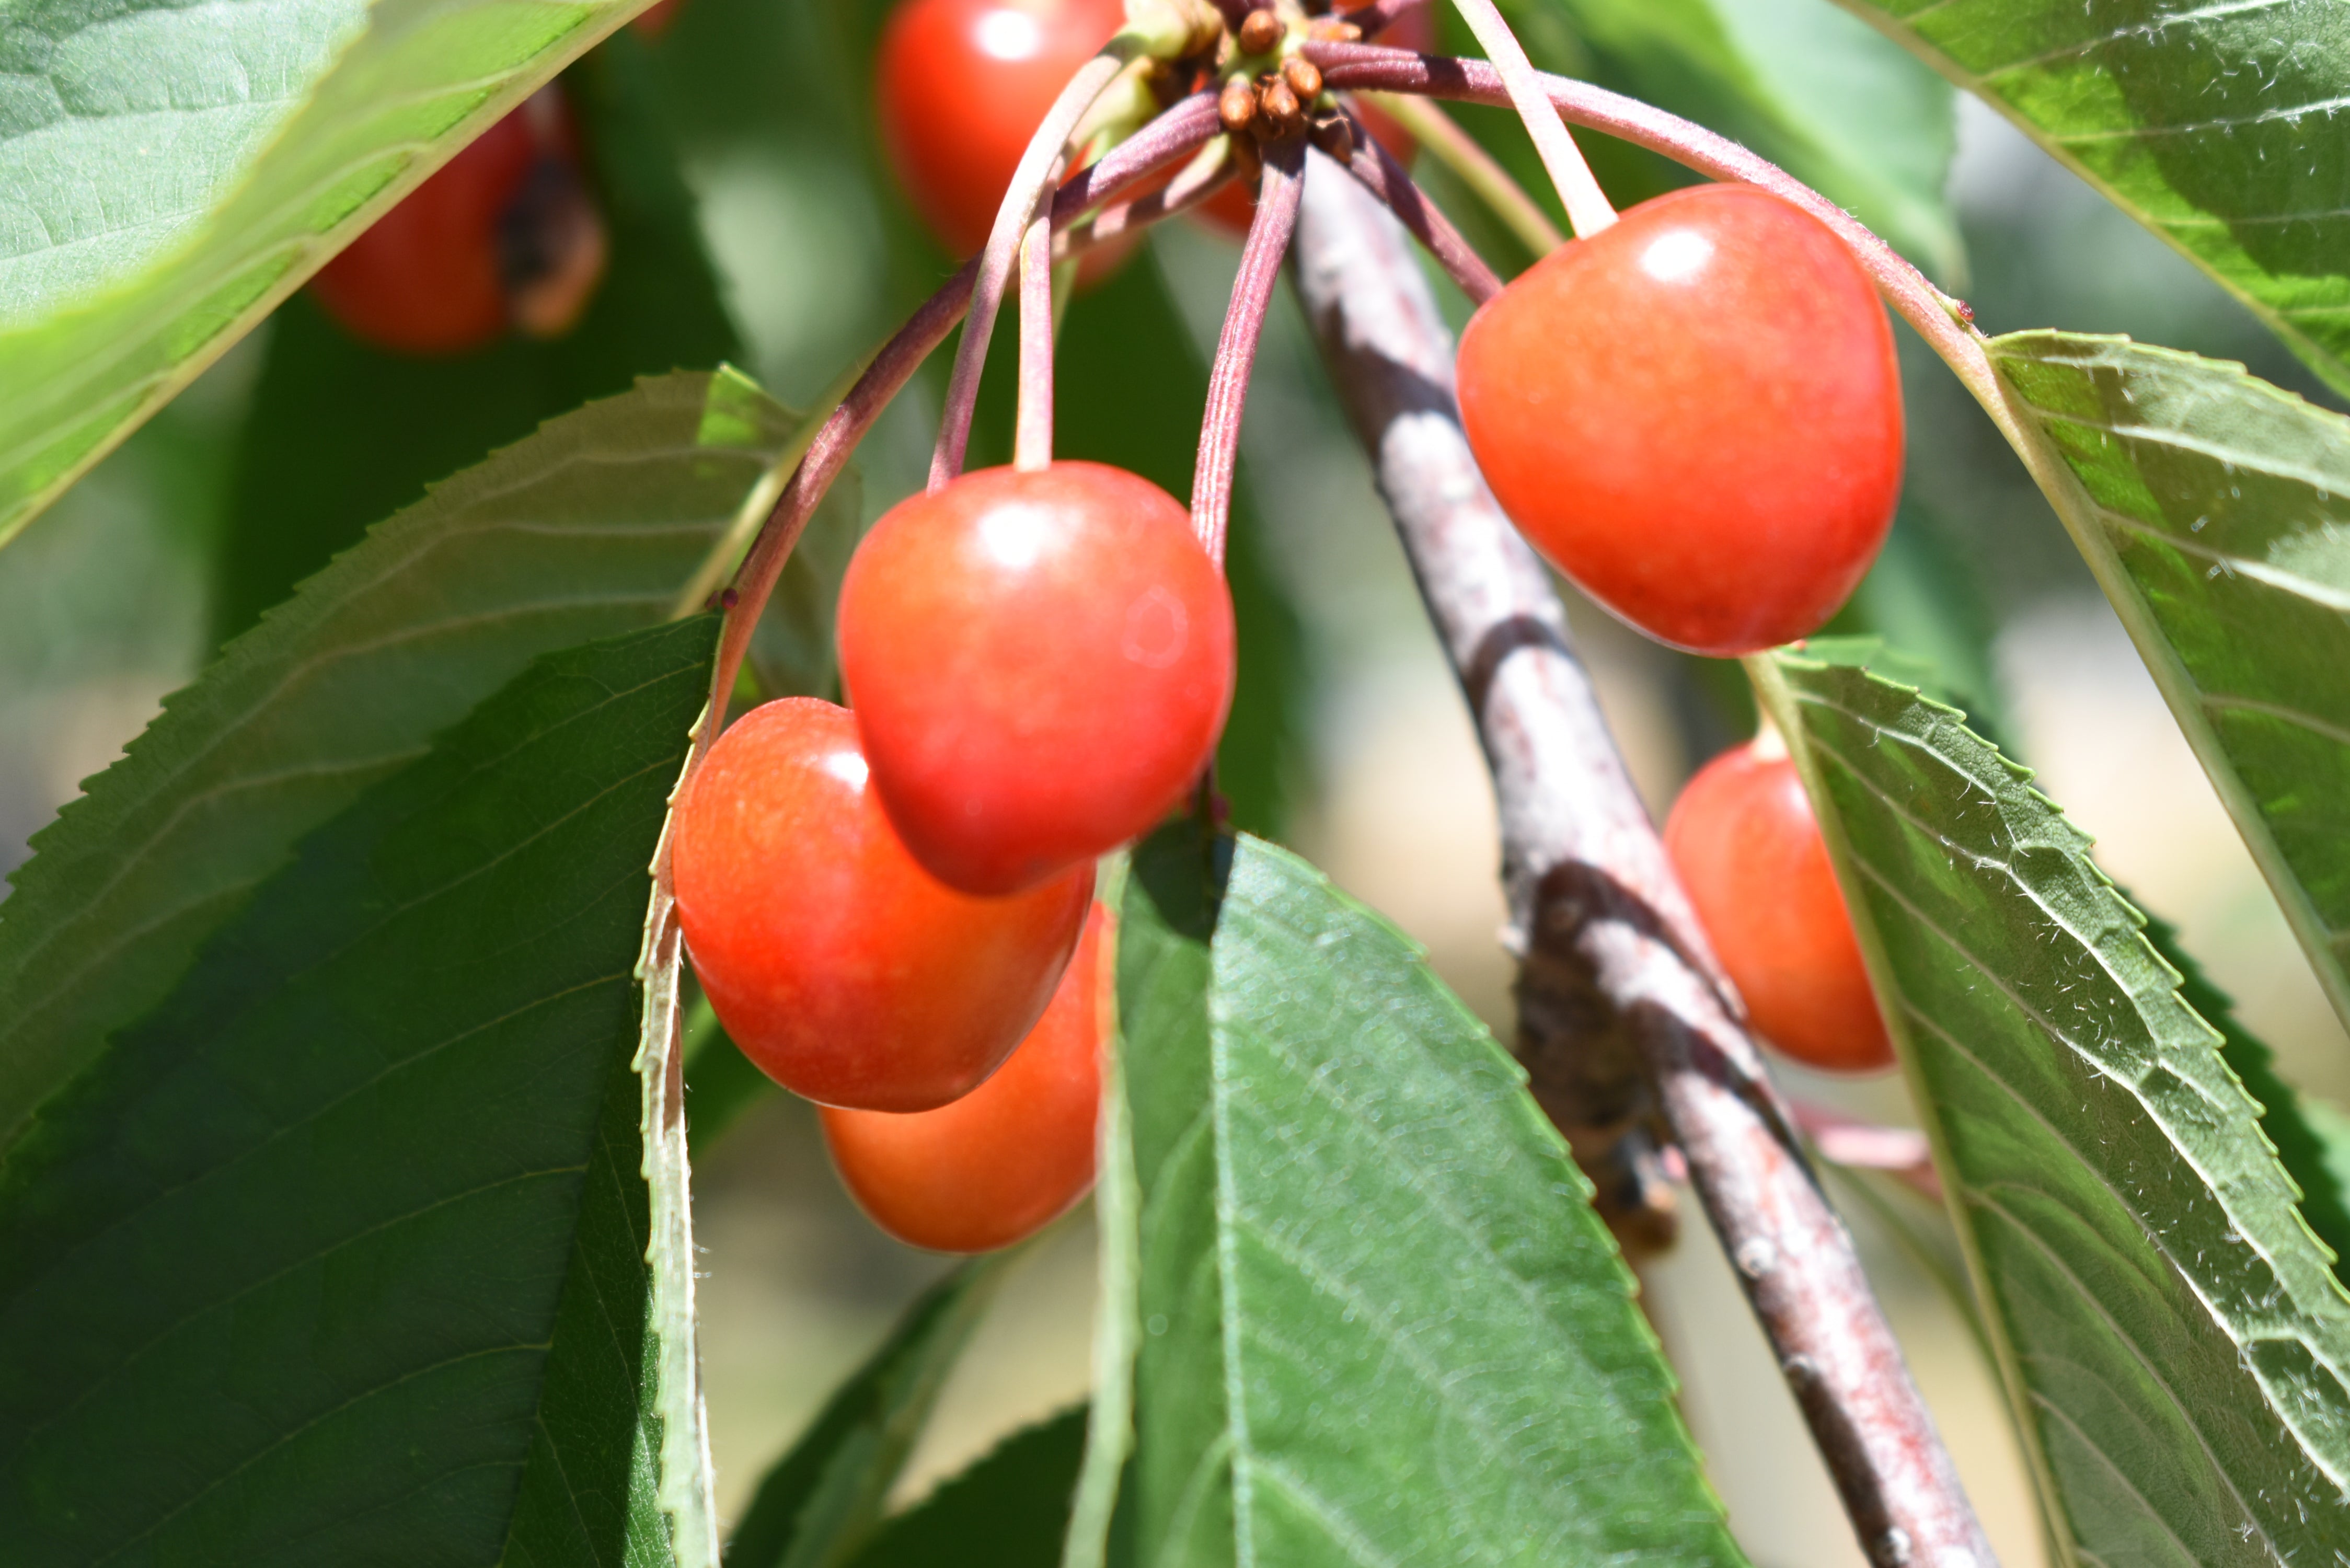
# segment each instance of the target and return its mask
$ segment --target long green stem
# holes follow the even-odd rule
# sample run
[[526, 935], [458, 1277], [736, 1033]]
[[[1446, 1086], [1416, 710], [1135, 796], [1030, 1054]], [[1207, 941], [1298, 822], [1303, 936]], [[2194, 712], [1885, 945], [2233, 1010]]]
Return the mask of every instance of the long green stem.
[[1511, 103], [1518, 112], [1561, 199], [1575, 234], [1587, 239], [1616, 223], [1616, 212], [1596, 180], [1523, 47], [1492, 0], [1453, 0], [1502, 79]]

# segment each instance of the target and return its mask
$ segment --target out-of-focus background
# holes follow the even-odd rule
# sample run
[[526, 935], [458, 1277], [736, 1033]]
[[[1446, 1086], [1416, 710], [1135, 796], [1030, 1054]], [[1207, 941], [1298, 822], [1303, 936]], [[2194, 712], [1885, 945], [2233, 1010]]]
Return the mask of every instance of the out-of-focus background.
[[[2350, 1052], [2253, 867], [2086, 570], [1999, 438], [1935, 360], [1905, 340], [1913, 456], [1898, 546], [1909, 571], [1960, 587], [1980, 609], [1982, 658], [1946, 672], [2058, 802], [2099, 840], [2103, 866], [2147, 909], [2169, 919], [2303, 1089], [2350, 1102]], [[1284, 301], [1258, 368], [1243, 450], [1257, 554], [1298, 628], [1295, 732], [1262, 796], [1263, 821], [1428, 947], [1439, 971], [1506, 1037], [1510, 1017], [1492, 800], [1471, 732], [1362, 464], [1336, 414], [1295, 309]], [[209, 659], [214, 563], [233, 502], [236, 441], [270, 347], [266, 329], [220, 364], [0, 556], [0, 866]], [[871, 185], [860, 88], [793, 63], [837, 46], [841, 15], [775, 0], [691, 0], [671, 36], [645, 52], [754, 373], [786, 400], [812, 398], [929, 285], [876, 259], [904, 215]], [[888, 1242], [857, 1215], [827, 1168], [810, 1112], [779, 1095], [764, 1101], [708, 1150], [696, 1178], [707, 1377], [723, 1510], [738, 1512], [764, 1468], [942, 1262]], [[1986, 110], [1962, 99], [1950, 189], [1972, 259], [1964, 291], [1991, 331], [2043, 324], [2118, 332], [2231, 359], [2319, 401], [2334, 401], [2227, 296]], [[1862, 1561], [1724, 1263], [1691, 1204], [1682, 1246], [1644, 1273], [1645, 1303], [1685, 1382], [1684, 1406], [1740, 1536], [1758, 1564], [1825, 1568]], [[1936, 1279], [1930, 1209], [1878, 1188], [1847, 1205], [1869, 1266], [2010, 1568], [2047, 1560], [2003, 1407], [1965, 1322]], [[1082, 1211], [1037, 1245], [984, 1326], [904, 1485], [918, 1493], [1010, 1428], [1080, 1398], [1087, 1385], [1092, 1234]], [[1741, 736], [1722, 684], [1576, 601], [1576, 628], [1635, 777], [1659, 815], [1693, 764]], [[1211, 343], [1238, 252], [1227, 238], [1180, 225], [1134, 265], [1158, 269], [1196, 350]], [[913, 488], [928, 452], [932, 402], [918, 384], [860, 454], [870, 513]], [[1839, 1083], [1787, 1069], [1791, 1091], [1884, 1122], [1907, 1117], [1898, 1082]], [[1155, 410], [1139, 355], [1128, 390]]]

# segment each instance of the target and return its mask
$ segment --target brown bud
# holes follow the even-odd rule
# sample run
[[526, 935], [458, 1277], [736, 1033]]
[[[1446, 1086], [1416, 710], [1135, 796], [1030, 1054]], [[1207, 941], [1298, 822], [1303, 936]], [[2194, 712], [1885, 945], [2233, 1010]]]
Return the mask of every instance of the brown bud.
[[1295, 131], [1304, 123], [1304, 113], [1296, 97], [1285, 82], [1276, 77], [1265, 84], [1259, 91], [1259, 106], [1266, 124], [1263, 129], [1266, 134], [1284, 135]]
[[1267, 8], [1250, 11], [1238, 31], [1238, 42], [1242, 52], [1250, 55], [1264, 55], [1274, 50], [1284, 36], [1286, 29], [1276, 15]]
[[1236, 133], [1245, 130], [1254, 117], [1257, 106], [1255, 91], [1251, 82], [1237, 78], [1226, 82], [1218, 98], [1218, 113], [1221, 123], [1227, 131]]
[[1292, 56], [1282, 62], [1281, 76], [1302, 103], [1309, 103], [1320, 96], [1323, 89], [1322, 76], [1317, 67], [1301, 56]]

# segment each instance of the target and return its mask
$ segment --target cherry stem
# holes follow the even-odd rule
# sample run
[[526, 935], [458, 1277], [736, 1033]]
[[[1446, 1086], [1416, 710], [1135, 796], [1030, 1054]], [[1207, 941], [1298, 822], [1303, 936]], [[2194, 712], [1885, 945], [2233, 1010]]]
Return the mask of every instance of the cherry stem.
[[1018, 382], [1014, 439], [1014, 467], [1027, 472], [1048, 468], [1052, 462], [1054, 426], [1054, 342], [1056, 314], [1053, 283], [1051, 203], [1047, 192], [1040, 191], [1035, 212], [1022, 240]]
[[989, 343], [1024, 233], [1065, 153], [1069, 137], [1088, 109], [1125, 67], [1121, 52], [1113, 48], [1095, 57], [1075, 73], [1044, 119], [1021, 158], [982, 254], [970, 313], [960, 341], [944, 405], [928, 487], [934, 493], [962, 473]]
[[1262, 145], [1263, 168], [1256, 203], [1209, 379], [1191, 504], [1193, 524], [1203, 545], [1221, 568], [1224, 559], [1232, 493], [1247, 391], [1263, 323], [1296, 223], [1305, 166], [1305, 141], [1293, 135]]
[[[1163, 188], [1130, 201], [1109, 206], [1085, 222], [1055, 235], [1055, 259], [1063, 259], [1087, 246], [1103, 243], [1199, 205], [1236, 177], [1237, 166], [1229, 156], [1196, 159]], [[1221, 144], [1213, 145], [1216, 151], [1223, 151]]]
[[1516, 1047], [1536, 1094], [1596, 1179], [1601, 1209], [1629, 1242], [1671, 1224], [1653, 1129], [1659, 1113], [1684, 1151], [1700, 1196], [1812, 1431], [1871, 1563], [1990, 1563], [1994, 1560], [1844, 1228], [1805, 1160], [1792, 1116], [1771, 1083], [1607, 726], [1588, 674], [1567, 641], [1565, 613], [1540, 562], [1510, 524], [1477, 471], [1451, 396], [1454, 346], [1401, 234], [1343, 182], [1316, 182], [1304, 204], [1296, 271], [1308, 317], [1392, 514], [1420, 589], [1478, 724], [1500, 805], [1505, 883], [1521, 964]]
[[1564, 244], [1566, 238], [1524, 189], [1463, 129], [1434, 103], [1423, 99], [1398, 94], [1376, 93], [1364, 96], [1403, 128], [1427, 151], [1451, 170], [1503, 223], [1537, 258]]
[[1503, 291], [1503, 281], [1412, 180], [1402, 165], [1355, 119], [1348, 117], [1355, 142], [1347, 166], [1350, 173], [1386, 205], [1440, 264], [1472, 303], [1482, 305]]
[[[1542, 76], [1540, 85], [1565, 119], [1651, 151], [1717, 180], [1754, 184], [1807, 211], [1843, 237], [1889, 306], [1934, 347], [2004, 429], [2008, 428], [2004, 397], [1981, 348], [1982, 337], [1960, 320], [1960, 302], [1935, 287], [1918, 270], [1833, 202], [1732, 140], [1635, 99], [1564, 78]], [[1326, 84], [1335, 89], [1390, 91], [1507, 108], [1511, 99], [1498, 72], [1485, 62], [1430, 57], [1370, 45], [1308, 43], [1302, 51], [1324, 72]], [[2010, 441], [2022, 445], [2019, 433], [2009, 429]]]
[[1616, 223], [1616, 213], [1543, 86], [1543, 81], [1492, 0], [1453, 0], [1499, 75], [1510, 105], [1516, 109], [1561, 199], [1574, 232], [1580, 237], [1593, 236]]

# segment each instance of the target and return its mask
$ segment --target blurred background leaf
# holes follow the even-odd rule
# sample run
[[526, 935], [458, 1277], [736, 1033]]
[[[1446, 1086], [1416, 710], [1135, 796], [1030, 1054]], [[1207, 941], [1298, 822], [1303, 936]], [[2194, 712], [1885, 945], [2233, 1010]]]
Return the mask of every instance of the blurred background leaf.
[[625, 29], [564, 75], [561, 83], [580, 126], [591, 182], [610, 234], [609, 267], [580, 322], [559, 338], [542, 342], [514, 334], [482, 350], [448, 358], [423, 358], [372, 348], [344, 330], [305, 292], [276, 313], [235, 462], [235, 476], [216, 566], [213, 637], [225, 643], [378, 520], [415, 501], [433, 483], [589, 400], [627, 390], [638, 375], [712, 368], [742, 356], [663, 125], [642, 43]]
[[259, 321], [366, 223], [628, 15], [626, 0], [582, 0], [516, 8], [493, 0], [290, 0], [285, 5], [192, 10], [164, 2], [122, 6], [106, 0], [41, 0], [0, 11], [0, 48], [19, 88], [0, 99], [0, 182], [25, 215], [0, 232], [0, 359], [11, 371], [0, 392], [0, 543]]
[[[633, 976], [655, 844], [709, 680], [718, 621], [706, 616], [545, 657], [311, 835], [210, 941], [183, 980], [42, 1109], [0, 1179], [0, 1322], [16, 1346], [0, 1392], [0, 1524], [16, 1561], [641, 1561], [666, 1543], [648, 1474], [642, 1183], [633, 1158], [639, 997]], [[591, 1169], [621, 1185], [588, 1201]]]

